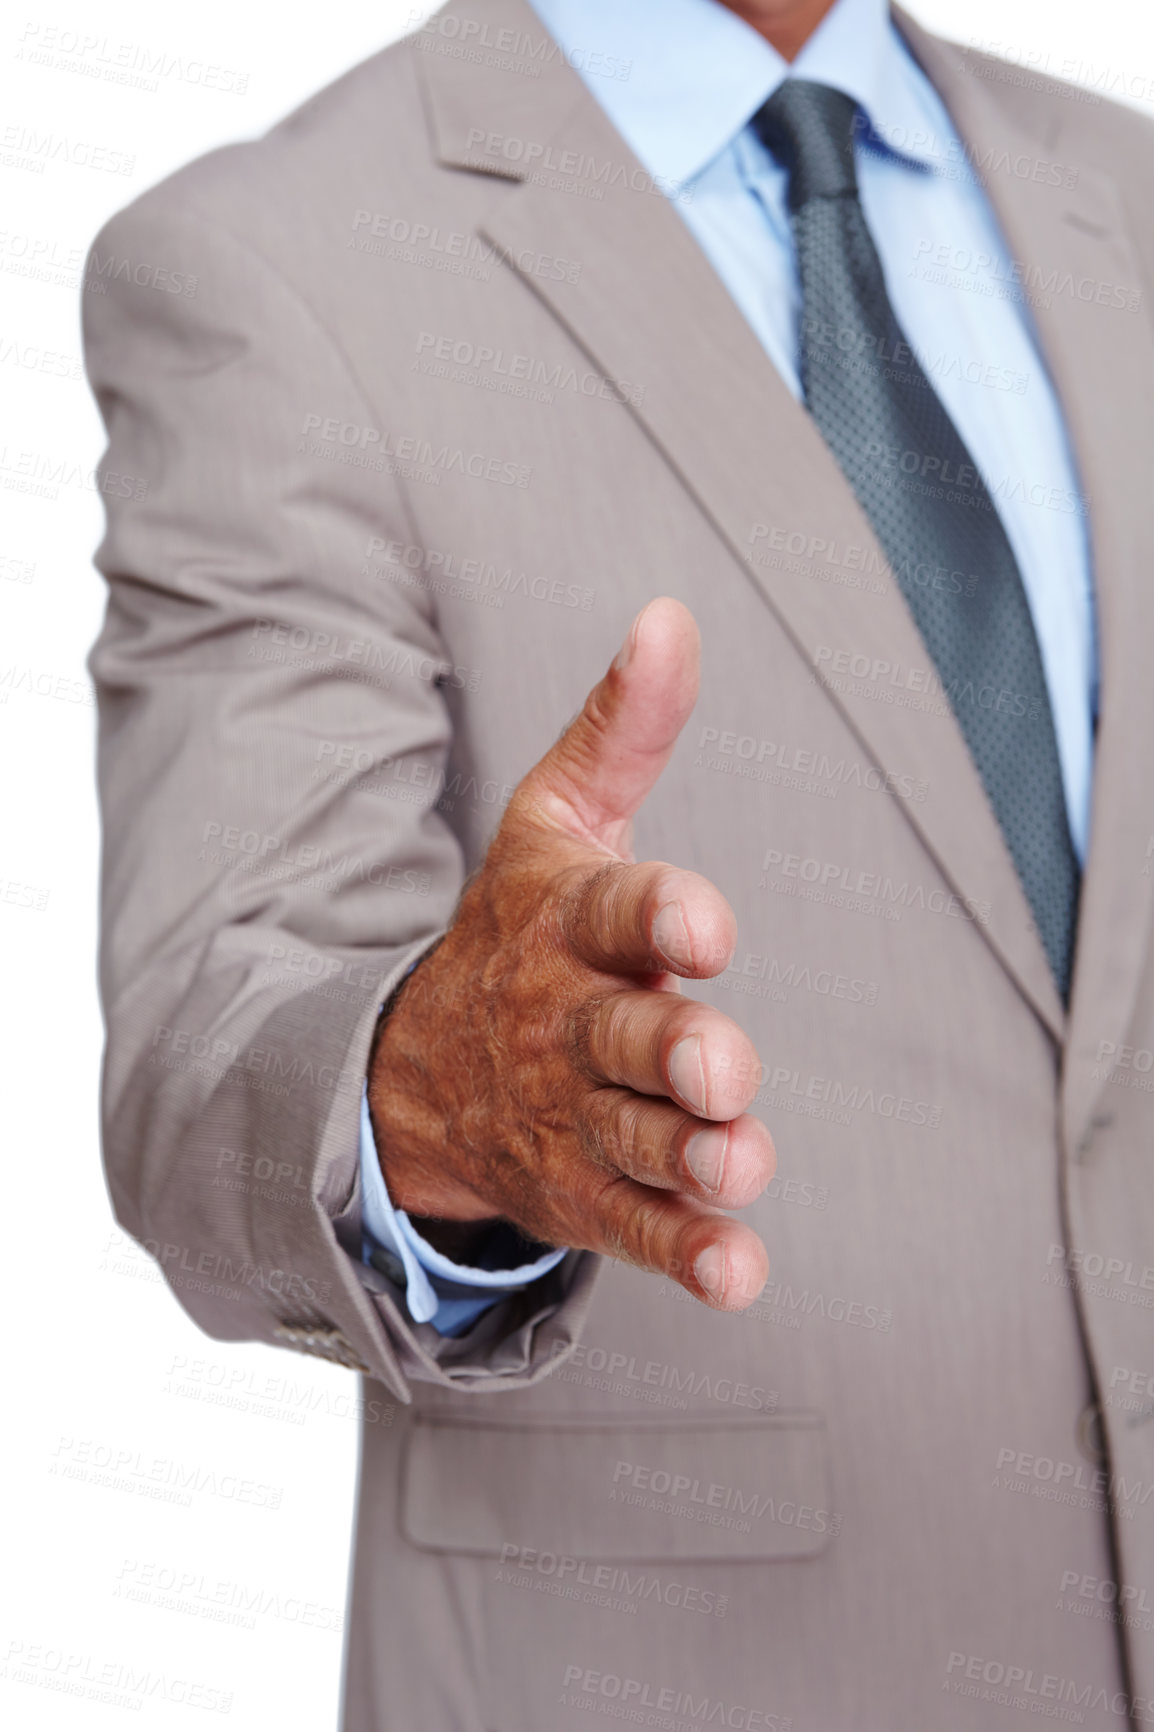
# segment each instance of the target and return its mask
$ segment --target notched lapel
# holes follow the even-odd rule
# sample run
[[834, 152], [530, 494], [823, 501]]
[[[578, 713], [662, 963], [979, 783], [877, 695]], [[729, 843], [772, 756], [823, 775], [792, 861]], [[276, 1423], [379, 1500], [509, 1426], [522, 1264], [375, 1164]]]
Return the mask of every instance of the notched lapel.
[[1041, 142], [1026, 135], [996, 100], [1000, 85], [974, 73], [983, 68], [954, 46], [935, 40], [899, 14], [900, 25], [982, 166], [987, 189], [1029, 293], [1045, 357], [1064, 413], [1088, 508], [1099, 639], [1100, 713], [1096, 740], [1091, 838], [1082, 891], [1069, 1028], [1064, 1058], [1063, 1115], [1068, 1147], [1078, 1148], [1116, 1052], [1124, 1043], [1149, 942], [1154, 859], [1154, 682], [1147, 660], [1154, 641], [1154, 580], [1150, 530], [1154, 515], [1154, 351], [1149, 299], [1117, 186], [1103, 169], [1080, 161], [1068, 127], [1058, 120], [1042, 146], [1058, 180], [1031, 178]]
[[[776, 613], [805, 660], [882, 772], [926, 783], [925, 801], [897, 803], [958, 895], [983, 912], [978, 926], [1014, 982], [1058, 1041], [1065, 1035], [1065, 1016], [1021, 885], [968, 749], [944, 698], [928, 708], [924, 688], [933, 665], [865, 516], [811, 419], [790, 393], [669, 199], [654, 186], [576, 75], [558, 60], [538, 79], [422, 57], [439, 158], [448, 164], [523, 181], [490, 200], [477, 229], [515, 270], [517, 257], [552, 253], [581, 263], [577, 280], [546, 281], [524, 272], [525, 282], [608, 378], [639, 382], [644, 390], [629, 406], [728, 547], [745, 578]], [[495, 27], [541, 29], [521, 0], [499, 0], [484, 13]], [[546, 152], [547, 173], [532, 174], [497, 141], [509, 137], [534, 146], [534, 163]], [[871, 580], [853, 587], [831, 563], [852, 547]], [[785, 538], [787, 548], [805, 544], [809, 577], [788, 559], [770, 564], [772, 542]], [[566, 161], [582, 164], [568, 191], [556, 167]], [[869, 668], [865, 693], [851, 670]]]
[[[525, 0], [477, 0], [472, 8], [465, 2], [454, 7], [453, 16], [461, 26], [475, 26], [468, 37], [456, 38], [418, 32], [411, 39], [415, 54], [435, 158], [446, 166], [521, 182], [554, 131], [563, 124], [571, 110], [588, 100], [584, 87]], [[510, 51], [491, 54], [492, 64], [480, 64], [466, 52], [474, 36], [478, 41], [512, 44]]]

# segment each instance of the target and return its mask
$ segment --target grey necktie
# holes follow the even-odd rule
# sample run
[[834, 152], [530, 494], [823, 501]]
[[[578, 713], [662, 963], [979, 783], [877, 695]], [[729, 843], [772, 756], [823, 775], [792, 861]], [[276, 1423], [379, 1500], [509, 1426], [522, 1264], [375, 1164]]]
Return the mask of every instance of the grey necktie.
[[1059, 991], [1068, 998], [1080, 876], [1070, 834], [1055, 733], [1040, 651], [1017, 563], [992, 499], [967, 449], [911, 349], [891, 306], [878, 256], [859, 200], [853, 149], [856, 107], [851, 97], [818, 83], [787, 79], [757, 114], [752, 124], [789, 174], [789, 200], [802, 294], [801, 376], [806, 405], [840, 465], [890, 562], [969, 747], [1029, 900]]

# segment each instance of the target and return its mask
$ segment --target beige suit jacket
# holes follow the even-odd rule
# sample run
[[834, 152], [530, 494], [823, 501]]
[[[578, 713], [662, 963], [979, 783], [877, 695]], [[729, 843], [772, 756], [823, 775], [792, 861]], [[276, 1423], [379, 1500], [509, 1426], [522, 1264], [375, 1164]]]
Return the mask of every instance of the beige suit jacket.
[[[864, 1729], [1020, 1727], [1029, 1712], [1115, 1729], [1154, 1695], [1154, 979], [1148, 941], [1154, 835], [1151, 334], [1154, 138], [1146, 121], [934, 40], [900, 21], [985, 175], [1064, 406], [1090, 511], [1104, 692], [1072, 1007], [1065, 1016], [1000, 833], [948, 706], [926, 695], [928, 655], [842, 474], [661, 190], [654, 188], [572, 70], [427, 31], [357, 68], [262, 140], [209, 155], [133, 204], [96, 241], [85, 302], [90, 373], [108, 425], [107, 621], [95, 650], [104, 824], [105, 1152], [114, 1205], [208, 1334], [317, 1352], [363, 1371], [366, 1420], [347, 1670], [346, 1732], [566, 1732], [598, 1714], [653, 1727]], [[758, 1106], [778, 1140], [781, 1176], [748, 1215], [771, 1249], [771, 1284], [745, 1317], [713, 1315], [661, 1281], [581, 1254], [455, 1341], [411, 1323], [388, 1280], [359, 1261], [358, 1104], [378, 1005], [445, 924], [516, 783], [574, 713], [641, 604], [665, 592], [691, 607], [705, 639], [701, 702], [638, 826], [637, 851], [702, 871], [730, 897], [741, 928], [734, 968], [701, 993], [741, 1020], [767, 1066]], [[476, 19], [532, 39], [541, 29], [523, 0], [484, 0]]]

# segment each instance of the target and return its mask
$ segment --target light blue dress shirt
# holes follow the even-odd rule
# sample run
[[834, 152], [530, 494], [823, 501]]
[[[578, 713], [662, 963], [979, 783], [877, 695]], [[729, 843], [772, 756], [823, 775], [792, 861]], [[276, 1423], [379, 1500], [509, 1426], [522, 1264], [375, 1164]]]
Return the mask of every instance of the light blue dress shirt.
[[[747, 123], [789, 74], [836, 87], [856, 99], [865, 122], [856, 144], [860, 196], [899, 323], [984, 477], [1018, 562], [1037, 634], [1053, 714], [1072, 839], [1084, 861], [1089, 828], [1096, 691], [1096, 640], [1085, 506], [1058, 403], [1041, 357], [1028, 307], [1014, 284], [1011, 256], [946, 110], [890, 20], [886, 0], [838, 0], [791, 66], [748, 25], [716, 0], [532, 0], [534, 9], [656, 184], [675, 193], [671, 206], [685, 221], [791, 391], [800, 399], [799, 350], [800, 293], [786, 199], [788, 179]], [[366, 1112], [362, 1140], [365, 1234], [400, 1255], [406, 1274], [409, 1313], [445, 1333], [461, 1333], [488, 1305], [555, 1266], [562, 1251], [536, 1265], [484, 1274], [460, 1269], [425, 1245], [387, 1198]]]

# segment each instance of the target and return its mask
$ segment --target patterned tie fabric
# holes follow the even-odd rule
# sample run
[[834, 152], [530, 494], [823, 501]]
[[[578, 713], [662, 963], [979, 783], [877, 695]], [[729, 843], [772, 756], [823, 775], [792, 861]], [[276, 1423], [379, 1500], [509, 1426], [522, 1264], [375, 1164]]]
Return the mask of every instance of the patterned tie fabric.
[[1068, 822], [1057, 743], [1039, 646], [1016, 559], [985, 483], [901, 330], [887, 294], [883, 272], [859, 199], [853, 147], [857, 105], [844, 93], [816, 83], [788, 78], [752, 122], [766, 146], [788, 171], [790, 208], [802, 293], [801, 377], [806, 405], [840, 465], [891, 564], [967, 743], [1025, 889], [1059, 990], [1068, 999], [1080, 876]]

